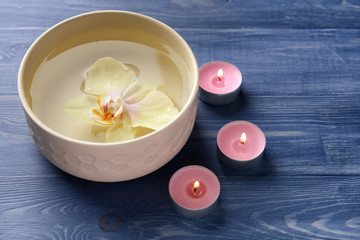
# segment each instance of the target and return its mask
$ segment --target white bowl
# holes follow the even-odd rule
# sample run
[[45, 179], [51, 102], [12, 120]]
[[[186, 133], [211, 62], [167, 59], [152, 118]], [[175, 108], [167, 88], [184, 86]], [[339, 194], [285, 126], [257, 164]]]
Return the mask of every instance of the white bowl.
[[[39, 37], [29, 48], [22, 61], [18, 76], [18, 91], [25, 114], [30, 133], [34, 141], [45, 157], [57, 167], [70, 174], [88, 180], [107, 182], [124, 181], [140, 177], [150, 173], [161, 167], [169, 161], [182, 149], [189, 137], [194, 124], [197, 110], [198, 76], [198, 66], [194, 54], [183, 38], [170, 27], [152, 18], [136, 13], [121, 11], [99, 11], [87, 13], [70, 18], [52, 27]], [[136, 35], [126, 36], [126, 41], [133, 41], [139, 43], [146, 40], [147, 36], [157, 36], [161, 41], [160, 45], [165, 43], [179, 55], [187, 67], [189, 77], [182, 80], [184, 100], [177, 117], [160, 129], [139, 138], [123, 142], [113, 143], [101, 143], [79, 140], [63, 135], [45, 124], [32, 110], [30, 90], [33, 77], [40, 63], [58, 43], [80, 32], [105, 27], [112, 27], [120, 29], [132, 29], [139, 33], [144, 33], [143, 37]], [[109, 40], [109, 36], [105, 36], [106, 40]]]

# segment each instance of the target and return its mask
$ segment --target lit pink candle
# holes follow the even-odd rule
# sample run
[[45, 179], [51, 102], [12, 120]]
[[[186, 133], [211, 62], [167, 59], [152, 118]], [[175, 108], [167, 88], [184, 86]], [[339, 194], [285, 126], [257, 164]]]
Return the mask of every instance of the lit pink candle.
[[230, 103], [234, 101], [238, 97], [240, 90], [240, 86], [242, 81], [242, 77], [241, 73], [238, 68], [231, 64], [226, 62], [218, 61], [214, 61], [216, 62], [211, 62], [204, 65], [199, 69], [199, 97], [204, 101], [211, 104], [216, 105], [222, 105]]
[[170, 198], [176, 211], [182, 215], [189, 218], [197, 218], [202, 217], [212, 212], [216, 205], [220, 192], [220, 184], [218, 179], [214, 173], [205, 167], [194, 165], [190, 165], [180, 169], [170, 178], [169, 187]]
[[218, 157], [224, 164], [234, 168], [242, 168], [251, 167], [257, 164], [261, 159], [266, 145], [266, 141], [265, 136], [261, 129], [254, 124], [246, 121], [235, 121], [227, 124], [222, 127], [218, 133], [217, 137]]

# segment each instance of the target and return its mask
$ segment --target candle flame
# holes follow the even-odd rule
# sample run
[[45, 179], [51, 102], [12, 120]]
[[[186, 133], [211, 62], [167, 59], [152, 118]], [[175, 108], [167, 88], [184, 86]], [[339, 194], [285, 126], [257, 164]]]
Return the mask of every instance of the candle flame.
[[245, 132], [243, 132], [240, 138], [240, 140], [241, 144], [245, 144], [246, 140], [246, 136]]
[[221, 67], [218, 71], [217, 76], [219, 80], [220, 82], [223, 77], [223, 70]]
[[199, 181], [195, 181], [193, 187], [194, 187], [194, 191], [196, 191], [196, 189], [198, 189], [200, 185]]

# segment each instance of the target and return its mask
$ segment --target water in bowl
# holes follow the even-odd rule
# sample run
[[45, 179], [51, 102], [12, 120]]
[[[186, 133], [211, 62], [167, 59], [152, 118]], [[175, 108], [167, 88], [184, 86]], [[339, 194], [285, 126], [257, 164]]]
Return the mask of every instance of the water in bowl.
[[[86, 72], [95, 61], [103, 57], [111, 57], [130, 66], [136, 73], [140, 81], [149, 82], [153, 83], [162, 88], [171, 99], [180, 111], [186, 102], [188, 91], [184, 91], [184, 79], [189, 79], [189, 73], [184, 62], [174, 50], [154, 37], [145, 36], [146, 40], [145, 44], [135, 41], [123, 40], [119, 39], [113, 40], [98, 40], [95, 38], [101, 34], [106, 37], [106, 33], [115, 30], [111, 29], [106, 30], [102, 29], [101, 32], [85, 32], [59, 43], [40, 64], [34, 75], [30, 90], [33, 111], [45, 125], [57, 132], [65, 136], [80, 140], [94, 142], [105, 142], [105, 135], [103, 129], [82, 122], [65, 113], [64, 108], [65, 102], [81, 94], [81, 86], [85, 78]], [[92, 39], [77, 41], [86, 38], [93, 35], [96, 40]], [[151, 131], [143, 131], [140, 135], [148, 134]], [[77, 45], [78, 41], [82, 44]]]

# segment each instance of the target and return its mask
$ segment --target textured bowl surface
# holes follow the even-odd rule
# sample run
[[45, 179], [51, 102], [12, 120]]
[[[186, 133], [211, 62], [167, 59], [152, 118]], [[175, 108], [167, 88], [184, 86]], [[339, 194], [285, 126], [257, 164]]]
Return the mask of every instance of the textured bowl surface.
[[[28, 50], [20, 66], [18, 78], [18, 91], [25, 113], [30, 133], [35, 143], [46, 158], [56, 166], [66, 172], [75, 176], [89, 180], [107, 182], [123, 181], [141, 177], [158, 169], [169, 161], [182, 149], [189, 137], [194, 124], [197, 110], [198, 76], [198, 68], [196, 60], [189, 46], [173, 29], [158, 21], [149, 17], [135, 13], [120, 11], [100, 11], [82, 14], [66, 20], [52, 27], [38, 38]], [[58, 42], [65, 38], [84, 30], [88, 30], [92, 28], [105, 27], [109, 25], [121, 28], [125, 23], [127, 28], [131, 28], [161, 37], [172, 49], [176, 49], [178, 53], [184, 61], [190, 73], [190, 79], [185, 79], [183, 83], [187, 92], [185, 103], [178, 116], [162, 128], [150, 134], [130, 141], [115, 143], [98, 143], [76, 140], [60, 134], [54, 131], [44, 124], [34, 113], [31, 108], [29, 92], [33, 75], [46, 53]]]

